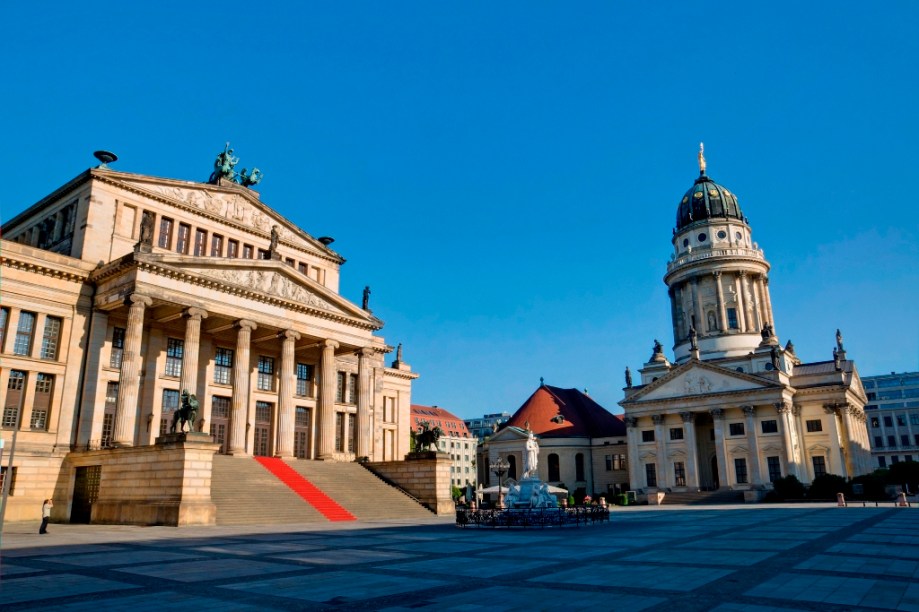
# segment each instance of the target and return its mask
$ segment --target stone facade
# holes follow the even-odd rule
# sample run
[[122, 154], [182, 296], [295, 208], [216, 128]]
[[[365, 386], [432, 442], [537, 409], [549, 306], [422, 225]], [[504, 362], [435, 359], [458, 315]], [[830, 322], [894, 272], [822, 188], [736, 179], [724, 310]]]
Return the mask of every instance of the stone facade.
[[117, 454], [116, 449], [150, 446], [169, 429], [183, 389], [195, 395], [201, 404], [192, 429], [213, 435], [219, 453], [346, 461], [364, 457], [381, 462], [401, 459], [409, 450], [411, 387], [416, 374], [400, 359], [388, 365], [383, 358], [393, 349], [377, 334], [384, 324], [367, 307], [354, 304], [338, 293], [342, 256], [262, 203], [256, 191], [233, 183], [204, 184], [94, 168], [87, 171], [4, 224], [0, 256], [2, 270], [0, 402], [7, 448], [14, 428], [18, 437], [8, 521], [38, 517], [41, 500], [56, 492], [56, 520], [70, 517], [68, 490], [59, 483], [72, 481], [70, 453], [78, 450]]
[[405, 461], [385, 462], [371, 462], [366, 464], [369, 469], [413, 496], [438, 515], [448, 515], [453, 513], [455, 507], [451, 495], [451, 471], [452, 461], [447, 453], [429, 451], [408, 454]]

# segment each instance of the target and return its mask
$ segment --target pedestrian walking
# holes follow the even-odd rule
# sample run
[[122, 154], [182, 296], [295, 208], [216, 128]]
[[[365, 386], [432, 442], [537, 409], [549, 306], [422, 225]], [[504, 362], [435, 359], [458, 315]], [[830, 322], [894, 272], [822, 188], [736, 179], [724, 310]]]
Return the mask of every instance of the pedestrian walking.
[[45, 500], [42, 506], [42, 521], [40, 529], [38, 534], [47, 534], [47, 526], [50, 519], [51, 511], [53, 507], [53, 500], [49, 498]]

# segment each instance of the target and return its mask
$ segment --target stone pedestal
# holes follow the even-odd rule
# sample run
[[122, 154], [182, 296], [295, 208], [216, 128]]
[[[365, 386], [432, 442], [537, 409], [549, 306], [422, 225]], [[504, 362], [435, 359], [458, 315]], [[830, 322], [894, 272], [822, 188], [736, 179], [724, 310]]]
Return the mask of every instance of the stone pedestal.
[[387, 480], [394, 483], [419, 500], [427, 507], [439, 515], [453, 515], [455, 506], [451, 494], [451, 471], [452, 461], [449, 454], [432, 451], [409, 453], [404, 461], [382, 462], [369, 462], [364, 465]]

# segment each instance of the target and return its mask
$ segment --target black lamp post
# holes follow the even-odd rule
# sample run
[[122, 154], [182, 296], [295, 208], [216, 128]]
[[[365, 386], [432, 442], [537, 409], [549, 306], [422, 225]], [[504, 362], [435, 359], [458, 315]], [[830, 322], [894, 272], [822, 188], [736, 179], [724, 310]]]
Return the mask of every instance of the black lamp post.
[[508, 473], [510, 466], [508, 461], [499, 457], [497, 460], [490, 464], [490, 470], [498, 476], [499, 492], [497, 507], [502, 509], [504, 505], [503, 491], [502, 487], [503, 481], [503, 476]]

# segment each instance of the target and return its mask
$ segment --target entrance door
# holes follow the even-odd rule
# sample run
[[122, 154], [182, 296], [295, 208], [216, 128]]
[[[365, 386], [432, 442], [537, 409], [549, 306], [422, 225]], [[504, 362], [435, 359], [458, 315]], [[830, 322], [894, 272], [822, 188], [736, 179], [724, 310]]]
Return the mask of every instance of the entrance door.
[[219, 453], [225, 454], [227, 445], [227, 434], [231, 401], [231, 397], [217, 396], [212, 396], [211, 421], [209, 432], [216, 443], [220, 444]]
[[294, 457], [301, 459], [305, 459], [309, 458], [309, 449], [308, 445], [309, 435], [309, 431], [310, 411], [308, 407], [298, 406], [295, 409], [294, 440]]
[[98, 497], [99, 487], [101, 476], [101, 466], [76, 467], [71, 516], [70, 522], [89, 524], [91, 520], [91, 511], [92, 505]]
[[712, 478], [714, 485], [714, 489], [720, 488], [718, 467], [717, 456], [713, 456], [711, 459], [711, 464]]
[[257, 456], [270, 456], [270, 447], [269, 443], [271, 423], [271, 416], [273, 404], [261, 401], [256, 401], [254, 443], [253, 454]]

